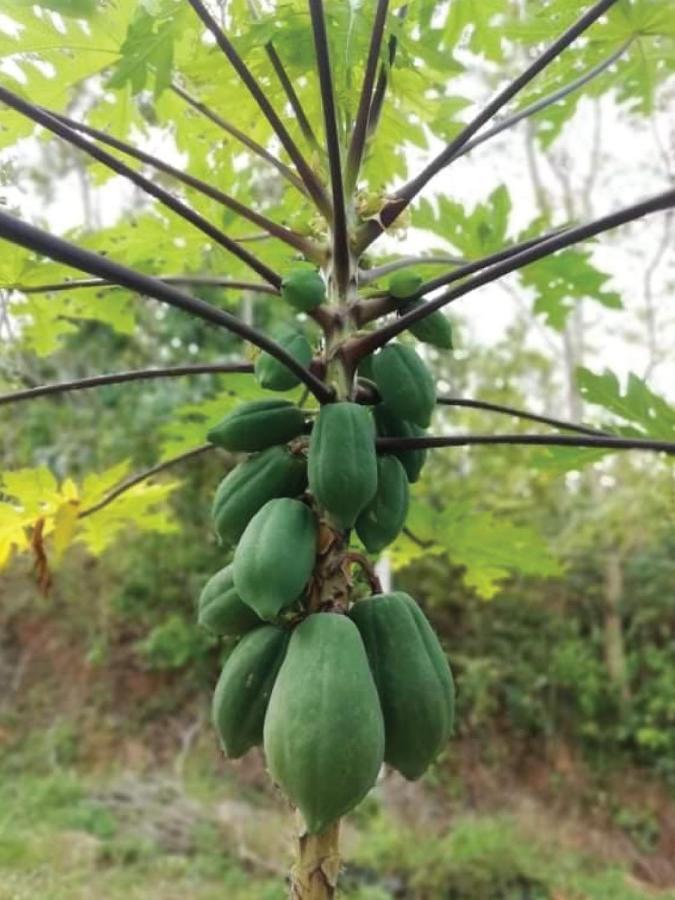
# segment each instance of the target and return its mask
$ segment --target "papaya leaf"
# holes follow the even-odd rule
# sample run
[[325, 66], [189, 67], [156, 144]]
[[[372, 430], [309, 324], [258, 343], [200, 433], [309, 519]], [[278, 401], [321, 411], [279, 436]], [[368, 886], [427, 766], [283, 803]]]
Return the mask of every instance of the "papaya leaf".
[[131, 297], [127, 291], [97, 291], [93, 289], [79, 289], [71, 294], [65, 293], [50, 295], [30, 295], [24, 300], [11, 302], [12, 314], [17, 317], [21, 332], [21, 340], [24, 347], [42, 357], [50, 355], [60, 348], [65, 337], [78, 331], [77, 320], [86, 319], [95, 320], [108, 325], [116, 332], [122, 334], [132, 334], [136, 326]]
[[[79, 541], [93, 554], [100, 554], [131, 526], [143, 531], [166, 533], [176, 528], [173, 518], [163, 505], [180, 484], [177, 480], [167, 480], [160, 483], [140, 482], [101, 510], [80, 520], [79, 513], [104, 499], [111, 489], [118, 485], [129, 470], [129, 460], [117, 464], [104, 472], [88, 474], [80, 486], [71, 478], [66, 478], [60, 485], [51, 471], [44, 466], [5, 472], [0, 477], [0, 515], [0, 569], [8, 564], [14, 554], [30, 551], [34, 534], [39, 533], [40, 552], [42, 559], [38, 560], [47, 573], [47, 554], [53, 564], [58, 564], [69, 546]], [[45, 537], [50, 539], [47, 551], [44, 542]]]
[[69, 481], [60, 489], [55, 477], [45, 466], [32, 469], [24, 469], [3, 473], [0, 480], [0, 494], [7, 498], [0, 502], [0, 566], [8, 563], [15, 552], [23, 552], [31, 549], [32, 543], [31, 536], [39, 532], [41, 548], [43, 538], [53, 532], [56, 519], [60, 514], [61, 507], [73, 504], [73, 484]]
[[[32, 102], [65, 112], [72, 95], [85, 82], [100, 75], [115, 62], [135, 0], [117, 0], [97, 5], [97, 13], [87, 18], [85, 26], [81, 16], [63, 18], [51, 14], [35, 4], [12, 0], [3, 4], [3, 26], [0, 32], [0, 77], [11, 89], [29, 97]], [[17, 113], [3, 109], [0, 115], [0, 146], [9, 146], [34, 131], [34, 124]], [[79, 4], [85, 0], [72, 0]]]
[[561, 573], [561, 567], [550, 548], [534, 528], [509, 521], [489, 511], [474, 511], [469, 503], [453, 503], [439, 512], [426, 507], [419, 509], [421, 500], [415, 499], [411, 505], [411, 513], [408, 521], [410, 529], [420, 541], [422, 547], [404, 533], [391, 548], [392, 563], [395, 569], [404, 567], [416, 558], [426, 554], [446, 554], [451, 564], [463, 566], [465, 583], [484, 599], [490, 599], [498, 593], [504, 581], [516, 574], [540, 577], [553, 577]]
[[[144, 90], [150, 80], [154, 80], [154, 98], [158, 97], [170, 86], [174, 57], [174, 38], [182, 20], [181, 6], [172, 0], [160, 4], [140, 5], [129, 25], [125, 39], [120, 49], [121, 56], [108, 78], [107, 86], [113, 90], [129, 85], [133, 94], [139, 94]], [[156, 9], [156, 14], [151, 13], [149, 9]]]
[[53, 544], [54, 556], [54, 561], [57, 565], [62, 558], [65, 551], [71, 545], [77, 528], [79, 509], [79, 502], [75, 499], [61, 505], [57, 510], [54, 516]]
[[552, 477], [557, 477], [572, 471], [579, 471], [592, 464], [600, 461], [612, 451], [590, 448], [558, 447], [543, 447], [532, 450], [528, 455], [529, 464], [534, 468], [546, 473]]
[[[649, 437], [671, 440], [675, 437], [675, 408], [648, 387], [643, 379], [631, 372], [628, 377], [626, 387], [623, 393], [618, 377], [608, 369], [598, 375], [585, 367], [578, 367], [575, 374], [578, 390], [586, 403], [600, 407], [615, 418], [609, 426], [612, 432], [628, 436]], [[590, 448], [550, 447], [533, 450], [529, 455], [530, 465], [554, 477], [573, 471], [578, 471], [605, 458], [612, 451]]]
[[617, 429], [623, 433], [648, 436], [671, 440], [675, 437], [675, 407], [671, 406], [665, 399], [652, 391], [643, 380], [633, 373], [629, 374], [625, 390], [623, 393], [618, 378], [613, 372], [606, 370], [601, 374], [597, 374], [586, 368], [580, 366], [576, 371], [576, 379], [579, 391], [586, 402], [601, 407], [628, 424]]
[[24, 7], [39, 6], [43, 8], [58, 13], [60, 16], [86, 19], [91, 17], [97, 12], [97, 4], [96, 0], [42, 0], [38, 3], [33, 3], [33, 0], [9, 0], [9, 10], [13, 7]]
[[465, 45], [474, 53], [493, 61], [499, 61], [503, 59], [502, 29], [509, 5], [503, 0], [464, 0], [464, 2], [455, 2], [450, 4], [443, 30], [444, 41], [450, 46]]
[[17, 501], [26, 514], [37, 516], [48, 509], [58, 496], [58, 484], [56, 478], [45, 465], [34, 469], [27, 468], [4, 473], [1, 480], [2, 492]]
[[102, 510], [80, 521], [76, 538], [94, 555], [101, 555], [122, 534], [127, 533], [130, 525], [142, 532], [153, 532], [163, 534], [174, 532], [178, 530], [175, 518], [165, 506], [166, 501], [180, 485], [180, 481], [172, 480], [153, 484], [145, 482], [136, 485]]
[[101, 499], [130, 473], [131, 460], [126, 459], [100, 473], [93, 472], [86, 475], [82, 483], [81, 494], [83, 502], [88, 506], [92, 505]]
[[485, 203], [477, 204], [471, 212], [467, 212], [461, 204], [443, 196], [439, 197], [435, 206], [428, 200], [422, 199], [412, 214], [412, 223], [415, 227], [429, 231], [445, 239], [469, 259], [478, 258], [501, 249], [508, 243], [507, 235], [511, 205], [511, 200], [506, 186], [501, 185], [490, 194]]
[[29, 544], [27, 531], [25, 525], [25, 520], [21, 510], [8, 503], [0, 502], [0, 570], [6, 566], [15, 552], [23, 552], [28, 548]]
[[621, 309], [623, 306], [620, 295], [614, 291], [604, 289], [611, 276], [601, 271], [592, 264], [590, 252], [578, 249], [570, 249], [543, 259], [522, 269], [520, 275], [523, 284], [535, 291], [534, 309], [537, 314], [542, 315], [548, 325], [558, 331], [564, 330], [569, 315], [579, 300], [591, 299], [610, 309]]

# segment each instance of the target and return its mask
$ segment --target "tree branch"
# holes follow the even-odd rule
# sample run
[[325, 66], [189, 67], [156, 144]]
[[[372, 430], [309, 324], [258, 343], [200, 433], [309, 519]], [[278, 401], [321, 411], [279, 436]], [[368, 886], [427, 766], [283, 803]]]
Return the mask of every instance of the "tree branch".
[[365, 149], [368, 125], [373, 97], [373, 92], [388, 9], [389, 0], [378, 0], [371, 34], [371, 38], [358, 109], [347, 156], [345, 170], [345, 189], [348, 194], [352, 193], [356, 187]]
[[358, 252], [362, 252], [401, 214], [432, 178], [446, 167], [457, 155], [479, 129], [484, 125], [510, 100], [579, 36], [609, 9], [618, 0], [599, 0], [551, 45], [519, 76], [502, 90], [418, 175], [405, 184], [383, 208], [377, 218], [368, 220], [363, 226], [357, 239]]
[[230, 195], [191, 175], [176, 168], [154, 156], [138, 149], [129, 144], [111, 136], [100, 130], [74, 120], [68, 117], [41, 107], [44, 112], [68, 126], [110, 146], [131, 157], [173, 177], [202, 194], [209, 197], [264, 230], [269, 234], [311, 258], [318, 256], [318, 250], [311, 241], [275, 222], [245, 205]]
[[484, 269], [512, 258], [553, 238], [569, 231], [569, 226], [563, 226], [503, 249], [480, 259], [466, 263], [449, 272], [440, 275], [424, 283], [417, 292], [415, 300], [439, 288], [455, 282]]
[[376, 448], [382, 452], [395, 452], [405, 450], [426, 449], [473, 445], [505, 445], [582, 447], [612, 450], [621, 450], [636, 449], [675, 454], [675, 442], [646, 438], [632, 438], [616, 436], [584, 435], [575, 436], [565, 435], [534, 435], [516, 434], [494, 435], [465, 434], [448, 436], [429, 436], [410, 438], [381, 437], [376, 439]]
[[608, 432], [559, 419], [529, 412], [508, 406], [480, 400], [446, 397], [440, 397], [436, 399], [439, 405], [446, 406], [470, 408], [484, 410], [553, 426], [560, 429], [593, 436], [611, 436]]
[[515, 125], [524, 119], [528, 118], [556, 103], [578, 90], [612, 66], [633, 44], [634, 38], [630, 37], [620, 48], [605, 59], [574, 80], [552, 93], [544, 97], [497, 123], [490, 129], [480, 134], [468, 143], [453, 157], [453, 161], [469, 153], [478, 146]]
[[187, 0], [190, 4], [204, 25], [215, 39], [218, 46], [227, 58], [257, 104], [296, 167], [297, 171], [319, 210], [325, 217], [330, 217], [330, 204], [326, 193], [315, 172], [311, 169], [255, 78], [235, 48], [201, 0]]
[[138, 484], [157, 474], [185, 461], [192, 459], [216, 448], [211, 444], [206, 444], [167, 460], [124, 481], [105, 496], [102, 500], [90, 507], [81, 511], [76, 518], [81, 519], [89, 516], [103, 509], [126, 492]]
[[13, 109], [82, 150], [118, 174], [127, 178], [182, 218], [186, 220], [242, 261], [269, 283], [279, 289], [281, 282], [280, 276], [256, 257], [239, 245], [197, 213], [154, 183], [94, 144], [80, 136], [75, 130], [36, 106], [0, 86], [0, 100]]
[[0, 395], [0, 406], [68, 392], [90, 389], [106, 385], [142, 380], [203, 374], [251, 374], [254, 369], [253, 364], [245, 362], [231, 363], [200, 364], [172, 367], [156, 368], [104, 374], [76, 380], [38, 386], [15, 392]]
[[[213, 276], [173, 276], [156, 275], [155, 278], [167, 284], [222, 287], [278, 296], [279, 293], [272, 285], [235, 280]], [[100, 287], [104, 289], [110, 289], [118, 286], [103, 279], [76, 279], [59, 282], [35, 285], [12, 284], [0, 286], [3, 290], [16, 291], [26, 295], [50, 292], [54, 293], [79, 289]]]
[[449, 255], [436, 255], [420, 256], [411, 255], [402, 257], [380, 266], [362, 270], [359, 271], [359, 284], [365, 285], [377, 280], [386, 275], [410, 266], [431, 265], [441, 265], [446, 264], [459, 266], [466, 264], [466, 260], [460, 257], [456, 257]]
[[[469, 262], [424, 283], [409, 299], [414, 300], [418, 299], [438, 288], [452, 283], [491, 266], [499, 262], [510, 259], [522, 252], [568, 230], [566, 226], [503, 249], [480, 259]], [[354, 304], [354, 314], [355, 320], [360, 326], [389, 313], [399, 310], [401, 306], [400, 302], [385, 292], [380, 296], [376, 296]]]
[[191, 95], [176, 83], [172, 83], [171, 90], [179, 96], [189, 105], [244, 145], [257, 156], [272, 165], [280, 174], [286, 180], [305, 196], [309, 195], [303, 183], [292, 170], [262, 146], [253, 140], [246, 134], [211, 110], [208, 106]]
[[344, 350], [356, 360], [380, 347], [413, 324], [461, 297], [512, 272], [568, 247], [606, 231], [656, 212], [665, 210], [675, 206], [675, 189], [671, 189], [632, 206], [586, 224], [567, 229], [562, 233], [549, 238], [494, 265], [434, 299], [403, 315], [379, 329], [354, 339]]
[[332, 194], [332, 207], [333, 272], [340, 297], [346, 297], [350, 279], [350, 256], [339, 138], [337, 128], [336, 112], [329, 51], [323, 7], [323, 0], [309, 0], [309, 7], [313, 30], [317, 67], [321, 94]]
[[427, 549], [433, 546], [433, 541], [423, 539], [419, 537], [406, 526], [403, 526], [402, 533], [404, 534], [418, 546], [424, 549]]
[[228, 330], [272, 355], [282, 363], [300, 379], [322, 403], [332, 400], [332, 393], [325, 384], [304, 367], [279, 344], [228, 313], [157, 279], [124, 266], [102, 255], [91, 252], [21, 221], [15, 217], [0, 210], [0, 237], [57, 261], [155, 299]]
[[320, 150], [320, 146], [297, 93], [271, 40], [264, 47], [280, 83], [292, 108], [299, 126], [307, 142], [314, 148]]
[[[388, 65], [382, 64], [380, 68], [377, 83], [374, 92], [369, 112], [367, 128], [367, 138], [372, 137], [379, 123], [387, 88], [389, 71], [393, 65], [397, 51], [398, 40], [396, 36], [392, 34], [389, 39], [388, 44]], [[401, 23], [405, 18], [408, 11], [408, 7], [406, 3], [398, 10], [397, 15]]]
[[266, 241], [270, 239], [270, 235], [265, 233], [254, 233], [247, 235], [240, 235], [235, 239], [237, 243], [252, 243], [257, 242]]

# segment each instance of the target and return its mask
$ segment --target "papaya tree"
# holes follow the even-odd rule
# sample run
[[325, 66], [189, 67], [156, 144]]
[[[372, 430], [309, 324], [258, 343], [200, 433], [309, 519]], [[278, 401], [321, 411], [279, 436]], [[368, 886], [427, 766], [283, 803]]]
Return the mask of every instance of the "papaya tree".
[[[109, 192], [118, 220], [57, 235], [18, 210], [1, 209], [3, 327], [33, 335], [34, 347], [50, 348], [80, 320], [95, 319], [122, 333], [135, 331], [133, 304], [150, 299], [212, 326], [219, 341], [241, 341], [241, 352], [226, 359], [91, 375], [66, 382], [33, 385], [0, 396], [3, 405], [120, 383], [209, 373], [236, 377], [239, 405], [224, 404], [201, 444], [195, 442], [126, 480], [122, 468], [59, 485], [45, 468], [4, 474], [0, 512], [0, 564], [16, 551], [33, 550], [44, 588], [50, 581], [50, 558], [78, 537], [97, 551], [129, 522], [160, 528], [151, 511], [174, 485], [148, 485], [149, 476], [219, 448], [238, 460], [214, 491], [212, 516], [224, 563], [205, 585], [197, 605], [200, 624], [222, 638], [227, 654], [213, 700], [213, 720], [226, 756], [236, 758], [262, 743], [271, 777], [299, 813], [298, 855], [290, 881], [294, 898], [334, 897], [339, 872], [338, 823], [372, 788], [384, 762], [412, 780], [424, 774], [453, 732], [454, 690], [449, 664], [423, 611], [407, 593], [383, 591], [374, 561], [406, 528], [410, 486], [422, 478], [429, 450], [478, 445], [548, 446], [595, 460], [605, 453], [632, 450], [667, 457], [675, 453], [675, 412], [636, 375], [624, 395], [610, 374], [590, 389], [624, 423], [602, 428], [490, 403], [491, 411], [549, 427], [535, 433], [432, 433], [437, 407], [487, 407], [478, 399], [443, 396], [428, 360], [453, 348], [453, 330], [445, 308], [514, 272], [541, 291], [548, 316], [560, 315], [561, 302], [588, 294], [608, 307], [617, 303], [581, 245], [629, 223], [668, 214], [675, 206], [672, 184], [645, 199], [633, 198], [595, 219], [557, 221], [545, 208], [517, 238], [508, 237], [508, 194], [502, 185], [470, 214], [445, 194], [432, 203], [421, 196], [442, 178], [451, 190], [454, 164], [525, 120], [552, 142], [583, 96], [610, 94], [637, 119], [650, 115], [664, 85], [673, 84], [674, 0], [514, 3], [509, 0], [345, 3], [334, 0], [210, 3], [203, 0], [5, 1], [1, 10], [0, 141], [15, 154], [37, 138], [55, 138], [90, 166], [87, 175], [103, 186], [133, 184], [138, 205], [131, 213]], [[500, 72], [491, 100], [472, 104], [466, 78], [484, 64]], [[443, 250], [411, 253], [404, 240], [409, 227], [432, 232]], [[253, 300], [236, 314], [221, 300], [220, 287]], [[90, 524], [106, 515], [104, 530]]]

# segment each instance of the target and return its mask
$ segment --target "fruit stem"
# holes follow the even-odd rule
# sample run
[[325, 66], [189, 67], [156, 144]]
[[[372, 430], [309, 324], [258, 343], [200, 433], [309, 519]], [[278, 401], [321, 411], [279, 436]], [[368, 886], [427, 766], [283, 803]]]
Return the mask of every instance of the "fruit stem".
[[331, 900], [335, 897], [340, 865], [339, 844], [339, 819], [320, 834], [312, 835], [308, 834], [298, 812], [299, 827], [296, 862], [291, 872], [290, 900]]
[[382, 593], [382, 586], [374, 567], [365, 555], [356, 551], [350, 551], [344, 554], [344, 560], [355, 563], [360, 566], [367, 579], [371, 589], [374, 594], [378, 594]]

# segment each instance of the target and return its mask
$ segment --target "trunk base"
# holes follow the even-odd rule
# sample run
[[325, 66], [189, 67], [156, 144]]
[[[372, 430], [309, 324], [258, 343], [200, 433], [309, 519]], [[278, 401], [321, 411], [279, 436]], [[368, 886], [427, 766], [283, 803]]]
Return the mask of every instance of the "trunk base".
[[308, 835], [298, 813], [299, 829], [296, 862], [291, 872], [291, 900], [333, 900], [336, 896], [336, 890], [340, 866], [339, 845], [339, 821], [318, 835]]

